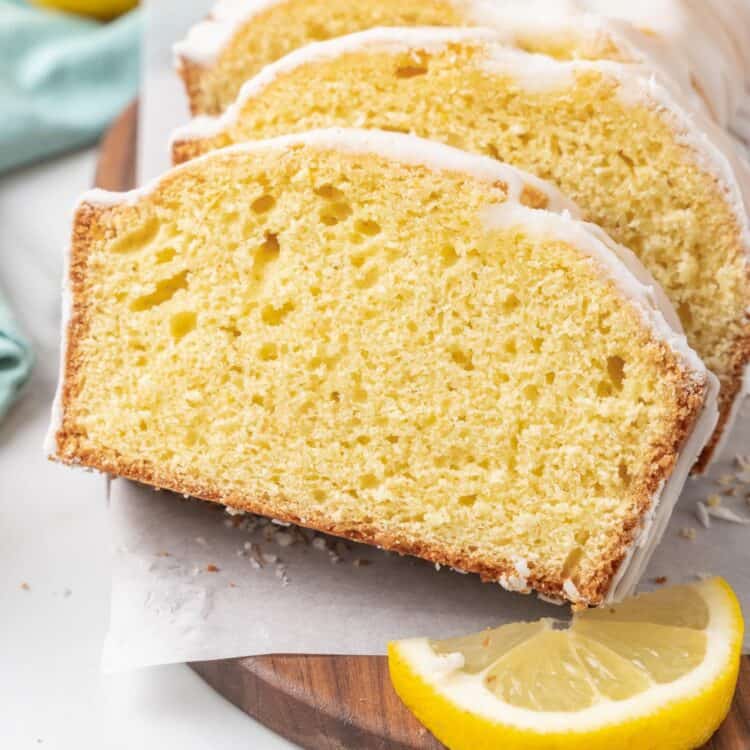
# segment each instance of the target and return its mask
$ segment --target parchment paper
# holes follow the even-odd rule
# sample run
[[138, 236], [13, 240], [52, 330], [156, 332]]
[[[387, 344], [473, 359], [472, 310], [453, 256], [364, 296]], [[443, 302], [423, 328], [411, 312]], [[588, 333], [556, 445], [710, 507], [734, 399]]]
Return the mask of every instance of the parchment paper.
[[[104, 670], [113, 671], [163, 663], [211, 659], [275, 652], [361, 654], [382, 653], [389, 639], [418, 635], [447, 636], [519, 619], [534, 619], [542, 616], [565, 617], [566, 610], [451, 571], [370, 548], [228, 514], [220, 507], [151, 490], [120, 479], [111, 485], [110, 505], [114, 560], [111, 621], [103, 656]], [[721, 477], [738, 471], [731, 461], [735, 454], [750, 453], [750, 415], [746, 404], [743, 417], [711, 479], [689, 481], [666, 534], [643, 581], [642, 588], [655, 588], [657, 577], [673, 584], [708, 574], [723, 575], [731, 584], [747, 608], [750, 604], [750, 527], [714, 520], [710, 529], [704, 529], [695, 516], [695, 502], [729, 488], [719, 483]], [[209, 0], [147, 2], [149, 21], [145, 60], [145, 84], [141, 102], [139, 175], [142, 182], [168, 167], [166, 136], [187, 117], [182, 91], [171, 69], [170, 45], [194, 19], [203, 15]], [[722, 496], [722, 505], [750, 519], [749, 483], [732, 496]]]

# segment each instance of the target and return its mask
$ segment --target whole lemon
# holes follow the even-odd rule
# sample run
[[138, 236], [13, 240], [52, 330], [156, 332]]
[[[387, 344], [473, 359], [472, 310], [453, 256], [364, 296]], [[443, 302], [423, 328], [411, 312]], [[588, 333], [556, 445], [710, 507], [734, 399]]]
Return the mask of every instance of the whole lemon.
[[45, 7], [92, 17], [103, 20], [109, 20], [133, 8], [138, 4], [138, 0], [31, 0], [37, 5]]

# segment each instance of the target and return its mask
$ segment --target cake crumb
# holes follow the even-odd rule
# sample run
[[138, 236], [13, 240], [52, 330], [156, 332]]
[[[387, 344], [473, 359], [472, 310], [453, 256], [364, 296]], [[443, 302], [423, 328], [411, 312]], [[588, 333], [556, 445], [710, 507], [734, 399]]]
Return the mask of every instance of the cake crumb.
[[228, 515], [233, 516], [242, 516], [245, 512], [242, 510], [234, 508], [230, 506], [225, 506], [225, 511]]
[[163, 551], [159, 551], [161, 552], [157, 552], [156, 555], [158, 557], [169, 557], [171, 556], [169, 552]]
[[686, 527], [680, 528], [679, 534], [681, 537], [692, 541], [696, 539], [697, 534], [695, 528]]
[[271, 564], [278, 562], [278, 556], [272, 553], [262, 553], [263, 562]]
[[667, 583], [668, 579], [667, 576], [659, 576], [654, 579], [655, 583], [659, 585], [663, 585]]
[[220, 568], [214, 564], [209, 564], [205, 567], [207, 572], [215, 573], [220, 571]]
[[274, 542], [281, 547], [289, 547], [294, 543], [294, 539], [291, 533], [284, 531], [280, 531], [275, 534], [274, 538]]
[[710, 508], [715, 508], [721, 505], [721, 497], [717, 494], [713, 494], [708, 497], [706, 501], [706, 505]]
[[735, 476], [732, 474], [723, 474], [718, 480], [718, 484], [722, 486], [728, 486], [732, 484], [735, 480]]
[[20, 588], [23, 590], [28, 591], [32, 588], [30, 586], [27, 582], [23, 582], [20, 584]]

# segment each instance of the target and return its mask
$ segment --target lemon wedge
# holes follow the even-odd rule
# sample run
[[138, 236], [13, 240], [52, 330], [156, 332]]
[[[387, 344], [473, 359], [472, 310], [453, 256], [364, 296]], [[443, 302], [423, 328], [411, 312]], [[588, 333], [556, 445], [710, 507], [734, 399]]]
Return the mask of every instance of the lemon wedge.
[[533, 623], [514, 623], [467, 636], [438, 641], [422, 638], [397, 641], [389, 644], [389, 669], [395, 690], [420, 721], [452, 750], [634, 750], [690, 750], [709, 740], [729, 711], [738, 676], [744, 624], [737, 599], [727, 583], [717, 578], [691, 585], [675, 586], [626, 600], [623, 604], [577, 613], [570, 624], [547, 618]]
[[138, 0], [32, 0], [36, 5], [81, 15], [85, 15], [104, 20], [109, 20], [133, 8], [138, 4]]

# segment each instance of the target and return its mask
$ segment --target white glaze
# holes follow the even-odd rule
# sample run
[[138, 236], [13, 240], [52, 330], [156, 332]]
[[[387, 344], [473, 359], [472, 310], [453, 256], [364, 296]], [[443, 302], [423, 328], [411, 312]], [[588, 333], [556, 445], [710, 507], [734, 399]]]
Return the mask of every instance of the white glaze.
[[510, 199], [518, 200], [525, 185], [531, 186], [548, 196], [551, 210], [569, 212], [576, 217], [581, 215], [577, 206], [552, 185], [531, 174], [491, 158], [472, 154], [449, 146], [408, 134], [351, 128], [329, 128], [281, 136], [265, 140], [240, 143], [216, 151], [210, 152], [176, 167], [142, 187], [122, 193], [94, 189], [83, 194], [78, 202], [100, 205], [134, 203], [157, 188], [160, 183], [176, 172], [194, 167], [216, 155], [225, 155], [237, 152], [250, 153], [277, 149], [282, 151], [298, 145], [356, 153], [374, 153], [403, 163], [423, 165], [435, 170], [464, 172], [479, 180], [490, 182], [502, 181], [508, 185]]

